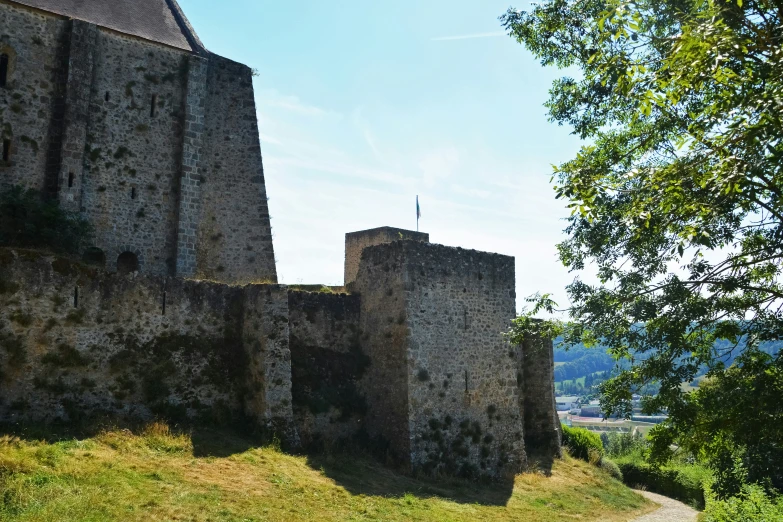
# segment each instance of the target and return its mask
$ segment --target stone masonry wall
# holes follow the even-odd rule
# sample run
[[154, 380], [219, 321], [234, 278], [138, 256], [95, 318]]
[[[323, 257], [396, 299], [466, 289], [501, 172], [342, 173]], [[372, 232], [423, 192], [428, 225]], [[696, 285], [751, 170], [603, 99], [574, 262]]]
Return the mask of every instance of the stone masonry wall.
[[3, 162], [0, 156], [0, 186], [13, 184], [38, 189], [43, 189], [49, 143], [49, 126], [55, 98], [58, 69], [57, 57], [67, 28], [67, 22], [60, 18], [49, 16], [0, 1], [0, 53], [8, 54], [10, 58], [7, 87], [0, 88], [0, 148], [6, 140], [10, 145], [9, 162]]
[[323, 443], [331, 443], [349, 439], [354, 436], [363, 428], [367, 405], [364, 394], [359, 391], [359, 382], [368, 368], [369, 360], [362, 350], [360, 344], [360, 296], [317, 292], [290, 291], [288, 296], [290, 341], [292, 361], [292, 396], [295, 422], [303, 445], [313, 447]]
[[60, 205], [67, 210], [78, 212], [82, 207], [82, 187], [84, 175], [84, 152], [87, 141], [89, 106], [91, 102], [91, 91], [97, 47], [98, 29], [95, 25], [74, 19], [71, 23], [70, 47], [67, 83], [69, 87], [66, 92], [62, 139], [60, 146], [60, 168], [57, 181]]
[[200, 166], [202, 200], [201, 215], [197, 241], [196, 272], [197, 277], [220, 281], [239, 283], [257, 282], [276, 283], [277, 279], [265, 185], [252, 80], [252, 70], [246, 66], [215, 55], [209, 55], [205, 124], [188, 122], [188, 131], [203, 132], [203, 152], [199, 158]]
[[464, 475], [512, 476], [526, 465], [521, 414], [518, 401], [515, 351], [504, 336], [515, 316], [515, 284], [514, 261], [513, 257], [409, 241], [394, 243], [393, 250], [404, 259], [404, 274], [406, 294], [407, 324], [410, 329], [408, 375], [412, 462], [426, 470], [455, 472]]
[[105, 416], [144, 420], [155, 417], [192, 422], [237, 423], [284, 428], [291, 434], [290, 379], [286, 380], [287, 344], [280, 341], [287, 334], [287, 323], [282, 310], [287, 307], [286, 290], [276, 286], [239, 287], [150, 276], [109, 274], [63, 259], [29, 251], [0, 249], [0, 422], [39, 421], [73, 421], [90, 416]]
[[347, 233], [345, 237], [345, 254], [344, 277], [344, 285], [347, 285], [355, 280], [358, 273], [363, 249], [370, 246], [388, 243], [400, 240], [411, 240], [425, 242], [429, 242], [429, 234], [388, 227], [379, 228], [355, 232]]
[[230, 283], [277, 283], [251, 73], [249, 67], [209, 53], [194, 54], [78, 21], [0, 1], [0, 52], [10, 55], [9, 85], [0, 89], [0, 149], [10, 144], [10, 160], [0, 162], [0, 185], [21, 185], [44, 190], [69, 210], [80, 211], [95, 228], [95, 246], [105, 251], [107, 270], [115, 270], [118, 256], [125, 251], [136, 255], [142, 273], [200, 278]]
[[359, 294], [361, 301], [360, 328], [362, 349], [370, 362], [359, 384], [359, 390], [366, 397], [367, 411], [365, 419], [366, 433], [377, 448], [387, 447], [389, 457], [407, 467], [411, 464], [411, 439], [408, 388], [410, 330], [407, 323], [406, 277], [402, 241], [364, 249], [358, 273], [354, 281], [347, 286], [350, 293]]
[[193, 277], [196, 272], [196, 250], [201, 213], [202, 179], [204, 168], [201, 158], [203, 154], [203, 127], [205, 119], [207, 60], [194, 56], [189, 60], [185, 106], [185, 125], [183, 141], [177, 238], [177, 250], [176, 273], [183, 277]]
[[520, 391], [520, 407], [524, 414], [525, 443], [529, 453], [545, 457], [560, 456], [562, 435], [560, 421], [557, 415], [553, 377], [554, 373], [553, 340], [549, 339], [531, 338], [524, 341], [519, 359]]
[[291, 387], [291, 355], [289, 341], [288, 291], [285, 287], [277, 285], [251, 285], [245, 287], [244, 335], [246, 349], [250, 355], [247, 375], [249, 390], [248, 398], [245, 403], [246, 412], [252, 417], [264, 423], [266, 427], [284, 435], [289, 442], [298, 445], [299, 441], [293, 421]]
[[117, 257], [125, 250], [137, 254], [142, 272], [162, 275], [173, 274], [175, 265], [183, 109], [189, 58], [185, 53], [159, 45], [107, 31], [98, 34], [84, 165], [85, 171], [82, 200], [83, 213], [96, 228], [95, 244], [106, 251], [107, 269], [115, 270]]

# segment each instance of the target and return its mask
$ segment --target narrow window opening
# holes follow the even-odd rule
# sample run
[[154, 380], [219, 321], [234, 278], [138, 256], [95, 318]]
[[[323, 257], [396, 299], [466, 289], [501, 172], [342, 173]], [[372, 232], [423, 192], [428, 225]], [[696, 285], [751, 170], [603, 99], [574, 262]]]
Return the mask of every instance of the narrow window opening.
[[155, 117], [156, 115], [157, 95], [152, 95], [150, 111], [150, 115], [151, 117]]
[[131, 199], [136, 199], [136, 189], [137, 188], [133, 187], [131, 189]]
[[79, 291], [78, 287], [75, 287], [74, 292], [73, 304], [74, 308], [77, 308], [78, 307], [79, 295]]
[[2, 155], [2, 159], [4, 162], [8, 162], [10, 158], [11, 141], [7, 139], [3, 140]]
[[468, 313], [466, 309], [464, 311], [464, 329], [467, 330], [468, 328]]
[[467, 394], [469, 390], [468, 385], [468, 371], [466, 370], [464, 371], [465, 385], [465, 391]]
[[108, 90], [105, 94], [105, 101], [108, 102], [110, 101], [110, 94]]
[[74, 173], [70, 172], [68, 176], [68, 188], [72, 188], [73, 187], [74, 179]]
[[165, 315], [166, 311], [166, 305], [167, 293], [164, 289], [163, 293], [162, 304], [162, 315]]
[[9, 55], [5, 53], [0, 54], [0, 87], [6, 87], [8, 78], [9, 59]]

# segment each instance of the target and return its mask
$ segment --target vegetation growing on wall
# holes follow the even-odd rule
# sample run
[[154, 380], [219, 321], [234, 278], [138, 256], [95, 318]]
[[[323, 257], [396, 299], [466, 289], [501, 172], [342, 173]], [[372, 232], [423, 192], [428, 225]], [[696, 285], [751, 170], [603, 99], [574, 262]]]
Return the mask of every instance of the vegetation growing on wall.
[[0, 191], [0, 246], [8, 246], [28, 248], [40, 248], [63, 253], [77, 253], [87, 246], [92, 235], [92, 229], [88, 222], [80, 217], [78, 213], [64, 210], [54, 201], [45, 200], [38, 191], [13, 186]]
[[329, 349], [303, 346], [294, 339], [291, 343], [292, 369], [292, 404], [295, 409], [308, 409], [312, 414], [328, 413], [333, 407], [340, 412], [337, 420], [346, 421], [354, 416], [366, 414], [367, 404], [364, 397], [357, 388], [357, 383], [371, 362], [358, 344], [354, 344], [346, 354]]

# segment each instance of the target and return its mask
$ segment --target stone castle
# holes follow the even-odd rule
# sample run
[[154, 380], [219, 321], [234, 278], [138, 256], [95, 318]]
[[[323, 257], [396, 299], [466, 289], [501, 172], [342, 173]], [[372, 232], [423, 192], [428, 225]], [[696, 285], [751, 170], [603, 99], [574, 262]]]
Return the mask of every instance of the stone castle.
[[427, 234], [384, 227], [345, 235], [345, 287], [286, 287], [277, 282], [250, 68], [207, 52], [174, 0], [0, 0], [0, 129], [3, 133], [0, 184], [32, 187], [85, 217], [94, 227], [100, 268], [39, 252], [0, 248], [0, 422], [76, 421], [93, 417], [148, 419], [158, 416], [178, 422], [228, 424], [273, 429], [293, 445], [312, 446], [357, 440], [381, 449], [406, 468], [469, 475], [509, 476], [525, 468], [529, 453], [553, 456], [560, 452], [559, 423], [554, 404], [552, 341], [534, 338], [517, 347], [503, 337], [516, 313], [514, 258], [432, 244]]

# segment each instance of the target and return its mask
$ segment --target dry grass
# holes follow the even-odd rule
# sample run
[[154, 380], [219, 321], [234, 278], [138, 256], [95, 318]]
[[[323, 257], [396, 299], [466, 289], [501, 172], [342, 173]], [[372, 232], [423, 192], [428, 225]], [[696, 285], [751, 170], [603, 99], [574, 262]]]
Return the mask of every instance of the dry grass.
[[49, 442], [9, 436], [0, 436], [0, 520], [26, 521], [183, 520], [198, 521], [387, 520], [500, 521], [513, 520], [536, 521], [578, 520], [626, 521], [655, 507], [595, 467], [570, 458], [557, 462], [550, 477], [535, 473], [519, 475], [513, 485], [484, 485], [454, 480], [439, 481], [419, 480], [398, 474], [369, 459], [335, 456], [312, 458], [288, 455], [273, 447], [254, 447], [245, 439], [223, 432], [174, 433], [164, 424], [152, 424], [138, 434], [125, 430], [108, 430], [90, 438]]

